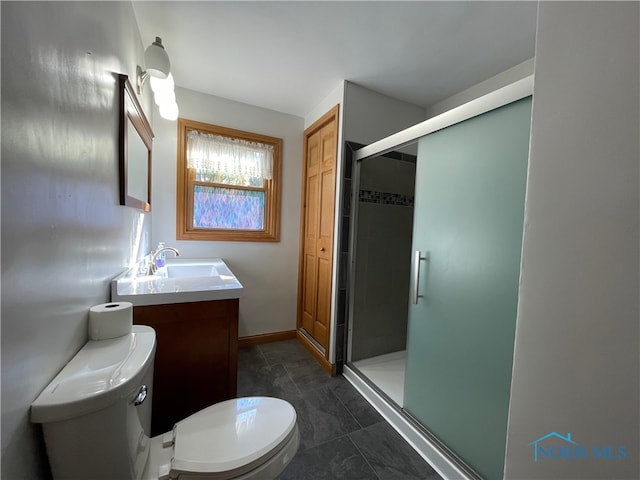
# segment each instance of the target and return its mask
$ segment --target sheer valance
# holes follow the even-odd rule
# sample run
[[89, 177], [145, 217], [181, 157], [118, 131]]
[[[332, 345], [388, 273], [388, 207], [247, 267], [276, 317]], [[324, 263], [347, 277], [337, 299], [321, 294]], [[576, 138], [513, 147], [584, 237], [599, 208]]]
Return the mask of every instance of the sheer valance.
[[273, 146], [259, 143], [191, 130], [187, 135], [187, 166], [190, 168], [246, 177], [260, 178], [270, 180], [273, 175]]

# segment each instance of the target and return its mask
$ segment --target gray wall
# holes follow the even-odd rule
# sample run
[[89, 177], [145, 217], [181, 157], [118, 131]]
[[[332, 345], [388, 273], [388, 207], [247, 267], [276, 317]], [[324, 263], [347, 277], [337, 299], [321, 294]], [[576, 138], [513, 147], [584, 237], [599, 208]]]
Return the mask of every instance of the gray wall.
[[[640, 67], [640, 3], [541, 2], [539, 8], [528, 186], [526, 201], [522, 267], [506, 457], [506, 479], [636, 479], [640, 477], [639, 444], [639, 247]], [[570, 433], [574, 442], [593, 453], [592, 446], [626, 447], [627, 459], [534, 459], [532, 441], [551, 432]], [[572, 446], [554, 437], [544, 445]]]
[[117, 157], [118, 94], [116, 73], [134, 74], [136, 64], [142, 60], [143, 47], [130, 3], [115, 2], [100, 3], [2, 2], [2, 87], [2, 324], [1, 328], [2, 390], [2, 479], [48, 478], [48, 465], [43, 450], [40, 430], [28, 423], [29, 404], [87, 340], [88, 308], [109, 300], [109, 281], [149, 248], [150, 216], [119, 205]]

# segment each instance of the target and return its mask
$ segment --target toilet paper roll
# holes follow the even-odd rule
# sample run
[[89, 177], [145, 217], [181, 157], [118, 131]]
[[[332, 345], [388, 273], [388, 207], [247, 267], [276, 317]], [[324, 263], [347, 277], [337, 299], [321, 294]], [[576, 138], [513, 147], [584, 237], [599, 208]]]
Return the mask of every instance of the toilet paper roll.
[[126, 335], [131, 331], [133, 315], [133, 305], [129, 302], [113, 302], [111, 303], [106, 303], [94, 306], [90, 308], [89, 317], [89, 336], [91, 340], [103, 340]]

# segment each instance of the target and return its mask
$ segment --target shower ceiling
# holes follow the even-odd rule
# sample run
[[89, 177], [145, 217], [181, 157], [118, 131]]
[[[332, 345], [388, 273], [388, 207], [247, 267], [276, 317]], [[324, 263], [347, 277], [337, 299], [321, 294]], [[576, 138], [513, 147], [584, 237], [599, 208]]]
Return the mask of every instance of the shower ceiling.
[[395, 1], [363, 2], [234, 1], [230, 2], [141, 1], [133, 3], [144, 46], [150, 44], [156, 36], [160, 36], [171, 58], [173, 75], [178, 86], [213, 95], [303, 117], [336, 88], [341, 80], [347, 80], [394, 98], [425, 107], [429, 106], [534, 56], [537, 3], [524, 1], [510, 2], [399, 2]]

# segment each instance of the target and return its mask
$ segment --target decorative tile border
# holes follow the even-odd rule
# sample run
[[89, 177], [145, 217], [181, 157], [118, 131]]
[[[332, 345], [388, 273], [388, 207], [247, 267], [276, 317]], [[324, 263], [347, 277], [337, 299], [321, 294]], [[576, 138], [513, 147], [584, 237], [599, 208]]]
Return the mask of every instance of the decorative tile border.
[[367, 190], [359, 190], [359, 202], [374, 203], [386, 205], [406, 206], [413, 207], [414, 203], [414, 196], [401, 194], [382, 192]]

